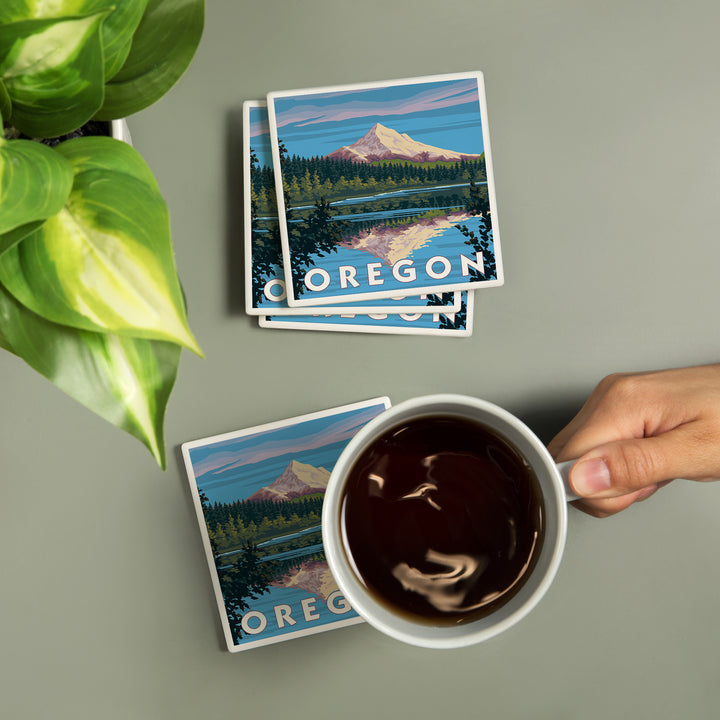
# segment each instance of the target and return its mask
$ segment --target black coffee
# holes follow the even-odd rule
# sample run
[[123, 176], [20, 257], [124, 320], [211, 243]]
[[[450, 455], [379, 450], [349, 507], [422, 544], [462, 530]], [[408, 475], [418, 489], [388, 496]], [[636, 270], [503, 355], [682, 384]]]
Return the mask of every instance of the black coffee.
[[413, 420], [390, 429], [360, 455], [349, 474], [341, 509], [341, 523], [350, 560], [361, 581], [377, 599], [411, 620], [435, 624], [453, 624], [471, 621], [490, 614], [519, 591], [535, 565], [543, 540], [543, 503], [536, 476], [518, 452], [498, 434], [475, 422], [455, 416], [439, 415]]

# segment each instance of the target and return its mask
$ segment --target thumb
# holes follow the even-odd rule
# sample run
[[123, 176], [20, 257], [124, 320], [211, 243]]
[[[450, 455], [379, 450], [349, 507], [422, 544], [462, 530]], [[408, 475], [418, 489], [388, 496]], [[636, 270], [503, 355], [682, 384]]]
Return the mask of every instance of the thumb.
[[665, 434], [653, 437], [617, 441], [597, 447], [579, 458], [570, 470], [569, 479], [573, 489], [580, 497], [607, 498], [621, 496], [671, 480], [682, 474], [684, 469], [686, 478], [688, 467], [692, 462], [692, 453], [688, 435], [681, 427]]

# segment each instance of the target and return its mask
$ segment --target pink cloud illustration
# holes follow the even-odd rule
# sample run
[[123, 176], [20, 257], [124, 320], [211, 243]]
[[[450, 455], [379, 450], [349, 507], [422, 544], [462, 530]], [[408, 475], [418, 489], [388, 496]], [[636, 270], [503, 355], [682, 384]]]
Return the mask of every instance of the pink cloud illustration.
[[341, 417], [333, 424], [319, 426], [317, 430], [311, 432], [309, 420], [308, 431], [295, 438], [289, 438], [285, 434], [278, 436], [278, 431], [286, 430], [288, 425], [218, 442], [214, 447], [212, 453], [205, 458], [193, 459], [193, 468], [196, 479], [210, 475], [219, 475], [238, 467], [263, 461], [283, 454], [294, 453], [315, 449], [338, 442], [347, 441], [369, 420], [378, 414], [379, 407], [375, 406], [361, 412], [353, 413], [345, 417]]
[[334, 102], [326, 105], [322, 100], [332, 96], [335, 101], [335, 94], [323, 93], [317, 96], [309, 94], [306, 102], [289, 110], [276, 114], [276, 123], [279, 128], [293, 123], [301, 126], [373, 116], [407, 115], [411, 113], [435, 110], [478, 100], [478, 89], [477, 82], [473, 80], [463, 80], [449, 84], [444, 82], [438, 87], [423, 91], [414, 96], [402, 99], [377, 100], [349, 99], [359, 97], [357, 92], [336, 94], [340, 97], [344, 94], [350, 96], [347, 101]]

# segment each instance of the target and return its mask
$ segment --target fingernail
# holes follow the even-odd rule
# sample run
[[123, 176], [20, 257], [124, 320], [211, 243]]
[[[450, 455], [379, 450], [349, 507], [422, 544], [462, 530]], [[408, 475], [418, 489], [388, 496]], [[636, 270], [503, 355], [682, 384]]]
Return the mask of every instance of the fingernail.
[[577, 494], [583, 496], [596, 494], [606, 490], [611, 487], [611, 480], [609, 470], [605, 461], [601, 458], [594, 458], [577, 463], [572, 469], [571, 478], [571, 483]]

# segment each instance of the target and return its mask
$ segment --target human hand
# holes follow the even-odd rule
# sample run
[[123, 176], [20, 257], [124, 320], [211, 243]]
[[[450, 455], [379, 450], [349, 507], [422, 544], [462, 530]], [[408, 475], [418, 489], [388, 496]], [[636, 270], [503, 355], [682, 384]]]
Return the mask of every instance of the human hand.
[[720, 478], [720, 364], [711, 365], [643, 373], [610, 375], [600, 382], [578, 414], [549, 444], [548, 449], [557, 462], [578, 458], [570, 471], [569, 479], [573, 490], [582, 498], [575, 503], [578, 508], [597, 517], [605, 517], [621, 511], [635, 502], [645, 499], [676, 477], [702, 481]]

